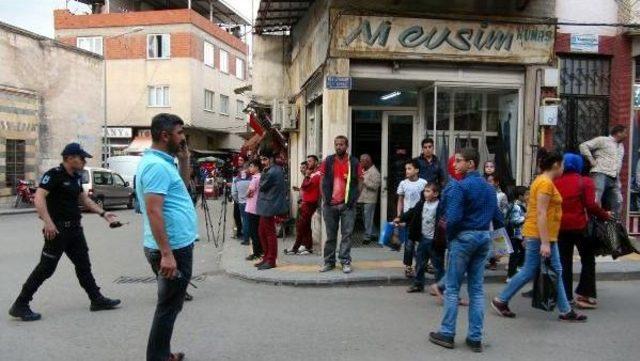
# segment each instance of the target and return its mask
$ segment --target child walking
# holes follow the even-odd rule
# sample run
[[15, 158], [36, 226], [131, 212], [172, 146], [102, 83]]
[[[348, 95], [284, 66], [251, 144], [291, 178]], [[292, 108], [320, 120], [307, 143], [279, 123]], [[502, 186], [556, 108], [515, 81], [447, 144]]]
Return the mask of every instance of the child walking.
[[524, 252], [522, 230], [527, 209], [526, 208], [526, 200], [529, 195], [528, 187], [518, 186], [515, 189], [515, 197], [509, 208], [506, 220], [506, 229], [511, 241], [513, 249], [513, 253], [509, 257], [507, 284], [516, 273], [519, 267], [521, 267], [524, 261]]
[[430, 258], [435, 270], [435, 278], [436, 284], [444, 275], [444, 261], [439, 253], [434, 250], [433, 244], [437, 222], [437, 213], [439, 202], [439, 186], [434, 183], [428, 183], [424, 189], [421, 200], [415, 206], [404, 213], [401, 217], [394, 220], [395, 224], [405, 223], [408, 227], [410, 242], [417, 243], [416, 260], [416, 273], [413, 285], [406, 291], [409, 293], [423, 292], [425, 285], [425, 272], [427, 262]]
[[[397, 218], [401, 218], [403, 214], [410, 210], [412, 208], [421, 200], [423, 191], [427, 183], [426, 180], [419, 178], [419, 163], [415, 160], [410, 160], [405, 163], [405, 173], [406, 179], [400, 182], [397, 191], [398, 198], [397, 207]], [[405, 266], [405, 276], [411, 279], [414, 275], [412, 267], [415, 247], [412, 241], [407, 241], [405, 245], [404, 258], [403, 262]]]

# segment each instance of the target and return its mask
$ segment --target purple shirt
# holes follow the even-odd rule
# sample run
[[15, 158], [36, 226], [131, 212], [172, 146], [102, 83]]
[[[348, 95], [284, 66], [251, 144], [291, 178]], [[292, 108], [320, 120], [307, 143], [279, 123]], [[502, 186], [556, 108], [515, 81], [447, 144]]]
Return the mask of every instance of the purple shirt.
[[253, 175], [250, 182], [248, 189], [249, 191], [253, 191], [254, 193], [252, 197], [247, 197], [246, 200], [245, 212], [256, 215], [257, 204], [259, 188], [260, 178], [260, 173], [256, 173], [258, 174]]

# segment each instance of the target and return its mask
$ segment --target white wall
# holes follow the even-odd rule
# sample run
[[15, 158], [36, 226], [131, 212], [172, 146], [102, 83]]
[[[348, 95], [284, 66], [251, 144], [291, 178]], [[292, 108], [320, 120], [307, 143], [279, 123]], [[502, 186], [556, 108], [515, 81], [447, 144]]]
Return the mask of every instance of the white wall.
[[[558, 0], [556, 3], [556, 16], [559, 22], [603, 23], [614, 23], [618, 22], [618, 6], [615, 0]], [[559, 27], [558, 32], [563, 33], [608, 35], [609, 36], [617, 34], [617, 28], [613, 27], [574, 26], [563, 26]]]

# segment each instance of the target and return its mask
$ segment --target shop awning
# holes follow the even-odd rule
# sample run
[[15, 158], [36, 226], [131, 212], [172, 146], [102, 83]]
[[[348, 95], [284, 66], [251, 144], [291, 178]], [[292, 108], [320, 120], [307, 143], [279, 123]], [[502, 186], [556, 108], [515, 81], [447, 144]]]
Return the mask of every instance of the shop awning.
[[139, 154], [143, 152], [147, 149], [151, 147], [152, 143], [151, 137], [144, 137], [136, 136], [133, 140], [129, 145], [124, 151], [127, 154]]

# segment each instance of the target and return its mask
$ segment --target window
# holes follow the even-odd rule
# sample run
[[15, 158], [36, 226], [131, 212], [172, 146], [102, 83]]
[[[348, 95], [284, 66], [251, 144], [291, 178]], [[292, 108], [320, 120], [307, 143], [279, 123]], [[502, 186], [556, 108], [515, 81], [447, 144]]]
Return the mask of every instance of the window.
[[107, 172], [101, 172], [98, 171], [94, 172], [94, 185], [113, 185], [113, 178], [111, 173]]
[[213, 68], [214, 66], [214, 45], [205, 41], [204, 44], [204, 64], [209, 66]]
[[149, 92], [148, 107], [169, 107], [170, 101], [169, 103], [170, 98], [169, 93], [169, 86], [148, 86]]
[[115, 174], [114, 175], [115, 186], [120, 187], [125, 187], [125, 181], [119, 175]]
[[147, 36], [147, 57], [150, 59], [168, 59], [170, 56], [170, 34], [152, 34]]
[[220, 70], [223, 72], [227, 73], [229, 72], [229, 68], [228, 53], [227, 51], [220, 49]]
[[92, 52], [96, 54], [103, 55], [103, 41], [102, 37], [78, 37], [76, 47]]
[[244, 80], [244, 60], [239, 58], [236, 58], [236, 77], [239, 79]]
[[241, 100], [236, 100], [236, 117], [239, 118], [243, 118], [244, 116], [243, 109], [244, 111], [244, 102]]
[[228, 115], [229, 113], [229, 97], [225, 95], [220, 95], [220, 113], [223, 114]]
[[25, 140], [7, 139], [6, 142], [6, 156], [5, 160], [6, 164], [6, 186], [11, 188], [17, 184], [18, 179], [25, 180], [25, 167], [26, 145]]
[[204, 100], [204, 109], [208, 111], [214, 111], [215, 109], [215, 93], [209, 90], [205, 89], [204, 94], [205, 99]]

